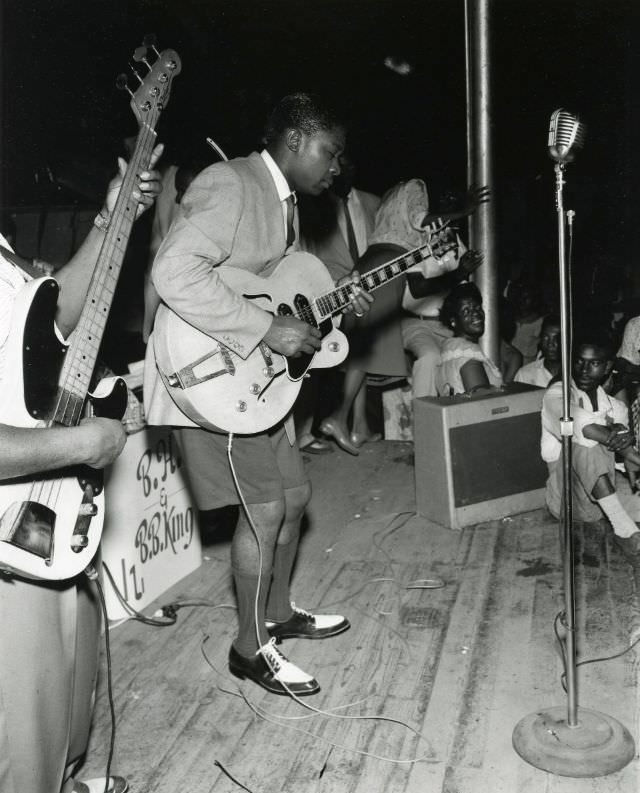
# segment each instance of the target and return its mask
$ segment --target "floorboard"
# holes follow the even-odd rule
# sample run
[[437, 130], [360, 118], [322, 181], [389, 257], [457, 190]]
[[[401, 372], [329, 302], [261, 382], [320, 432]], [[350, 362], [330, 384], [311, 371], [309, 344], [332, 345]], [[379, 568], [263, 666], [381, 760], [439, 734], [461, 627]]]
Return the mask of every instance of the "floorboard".
[[[637, 757], [621, 772], [596, 779], [575, 779], [542, 772], [523, 761], [511, 746], [511, 735], [519, 719], [544, 707], [567, 703], [560, 681], [562, 665], [553, 627], [555, 615], [564, 608], [557, 523], [540, 510], [453, 532], [415, 515], [412, 446], [399, 441], [366, 445], [358, 458], [341, 453], [306, 457], [314, 491], [292, 585], [293, 598], [303, 607], [347, 614], [353, 625], [348, 632], [324, 642], [287, 641], [284, 650], [298, 665], [315, 673], [323, 690], [306, 701], [312, 710], [229, 676], [225, 663], [236, 621], [229, 568], [229, 537], [207, 537], [201, 567], [167, 592], [161, 602], [195, 601], [208, 604], [180, 609], [175, 626], [157, 629], [132, 620], [111, 629], [111, 646], [117, 733], [113, 770], [128, 776], [132, 793], [231, 793], [246, 788], [254, 793], [472, 793], [636, 793], [640, 787], [640, 764]], [[604, 525], [576, 525], [576, 622], [579, 659], [614, 655], [640, 634], [639, 573], [620, 555]], [[619, 658], [578, 668], [580, 706], [605, 712], [622, 722], [640, 740], [639, 654], [635, 647]], [[104, 672], [100, 679], [91, 744], [83, 776], [99, 775], [104, 769], [111, 729]], [[420, 582], [438, 575], [447, 583], [443, 589], [420, 589]]]

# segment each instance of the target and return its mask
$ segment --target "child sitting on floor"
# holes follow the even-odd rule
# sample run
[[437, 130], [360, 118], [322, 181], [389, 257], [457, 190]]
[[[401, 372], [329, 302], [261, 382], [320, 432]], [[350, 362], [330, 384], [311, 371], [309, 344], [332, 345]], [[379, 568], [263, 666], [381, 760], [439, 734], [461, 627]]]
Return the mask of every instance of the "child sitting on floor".
[[[640, 516], [640, 499], [636, 496], [617, 493], [615, 485], [615, 454], [622, 456], [627, 471], [634, 472], [640, 470], [640, 455], [633, 447], [633, 434], [628, 428], [628, 412], [625, 404], [606, 393], [602, 386], [609, 376], [614, 363], [614, 346], [607, 334], [596, 329], [585, 329], [575, 338], [570, 399], [570, 413], [573, 420], [572, 455], [572, 494], [573, 516], [577, 521], [592, 522], [600, 520], [604, 514], [613, 528], [616, 544], [629, 557], [640, 560], [640, 532], [635, 522]], [[561, 419], [563, 415], [562, 381], [554, 378], [543, 397], [541, 453], [550, 470], [546, 488], [546, 502], [550, 512], [557, 518], [562, 513], [563, 471], [561, 448]]]

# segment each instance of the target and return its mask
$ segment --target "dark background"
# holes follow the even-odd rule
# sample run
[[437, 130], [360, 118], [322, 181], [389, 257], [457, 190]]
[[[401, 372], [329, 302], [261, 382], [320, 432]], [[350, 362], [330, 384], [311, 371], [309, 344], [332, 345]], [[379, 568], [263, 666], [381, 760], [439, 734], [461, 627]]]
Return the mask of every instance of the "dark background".
[[[321, 91], [347, 107], [351, 117], [350, 149], [359, 169], [359, 186], [380, 193], [403, 177], [424, 177], [434, 198], [447, 189], [463, 190], [466, 183], [464, 14], [463, 0], [313, 0], [298, 2], [232, 0], [64, 0], [6, 0], [2, 6], [3, 76], [2, 205], [6, 207], [65, 204], [98, 205], [124, 138], [138, 131], [125, 94], [114, 86], [146, 32], [157, 33], [159, 49], [173, 47], [182, 57], [182, 69], [159, 127], [159, 137], [168, 143], [168, 157], [184, 143], [214, 161], [216, 156], [203, 141], [208, 134], [231, 156], [246, 153], [258, 145], [264, 113], [284, 94], [296, 89]], [[634, 291], [638, 191], [640, 3], [635, 0], [495, 0], [491, 3], [493, 120], [495, 175], [492, 191], [497, 220], [499, 267], [503, 280], [522, 271], [542, 280], [554, 279], [557, 254], [553, 164], [547, 153], [547, 132], [551, 111], [563, 106], [580, 115], [589, 127], [585, 149], [567, 170], [566, 207], [576, 209], [575, 288], [580, 299], [601, 300], [622, 289], [627, 295]], [[383, 66], [387, 55], [405, 59], [413, 68], [405, 77]]]

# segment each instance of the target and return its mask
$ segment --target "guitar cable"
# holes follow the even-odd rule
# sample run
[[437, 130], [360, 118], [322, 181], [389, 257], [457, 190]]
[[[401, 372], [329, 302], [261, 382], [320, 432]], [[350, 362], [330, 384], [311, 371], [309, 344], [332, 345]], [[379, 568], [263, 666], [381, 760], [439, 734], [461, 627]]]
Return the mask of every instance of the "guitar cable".
[[90, 582], [95, 584], [99, 599], [104, 625], [105, 649], [107, 672], [107, 691], [109, 704], [111, 725], [108, 757], [106, 765], [104, 793], [108, 793], [111, 767], [114, 752], [116, 735], [116, 723], [115, 706], [113, 694], [112, 663], [110, 644], [110, 635], [108, 618], [104, 591], [98, 573], [91, 563], [86, 567], [84, 572]]
[[236, 609], [236, 605], [224, 603], [216, 603], [205, 600], [178, 600], [159, 607], [153, 617], [148, 617], [133, 607], [125, 598], [116, 583], [114, 577], [104, 560], [102, 566], [109, 580], [111, 586], [118, 600], [130, 619], [141, 622], [152, 627], [167, 627], [173, 625], [177, 622], [177, 613], [181, 608], [203, 607]]
[[[240, 687], [236, 685], [237, 693], [219, 686], [220, 690], [242, 698], [251, 710], [259, 717], [278, 726], [287, 726], [296, 731], [322, 741], [326, 741], [333, 747], [342, 748], [355, 754], [401, 765], [407, 765], [432, 760], [431, 742], [419, 731], [401, 719], [382, 715], [362, 715], [340, 714], [335, 711], [351, 707], [360, 703], [356, 701], [340, 705], [327, 710], [315, 707], [302, 699], [291, 690], [283, 680], [278, 681], [291, 698], [310, 713], [306, 716], [299, 717], [273, 716], [264, 708], [248, 699]], [[332, 741], [325, 736], [286, 724], [287, 721], [309, 718], [320, 715], [347, 721], [378, 721], [402, 726], [415, 735], [418, 742], [425, 742], [429, 748], [427, 754], [406, 758], [397, 758], [357, 749]], [[239, 484], [232, 458], [233, 433], [228, 433], [227, 454], [231, 472], [240, 500], [257, 543], [259, 563], [258, 581], [254, 603], [254, 617], [257, 642], [260, 647], [258, 603], [262, 576], [263, 553], [258, 533]], [[204, 646], [209, 637], [205, 636], [201, 645], [201, 651], [206, 661], [214, 671], [218, 671], [205, 652]]]

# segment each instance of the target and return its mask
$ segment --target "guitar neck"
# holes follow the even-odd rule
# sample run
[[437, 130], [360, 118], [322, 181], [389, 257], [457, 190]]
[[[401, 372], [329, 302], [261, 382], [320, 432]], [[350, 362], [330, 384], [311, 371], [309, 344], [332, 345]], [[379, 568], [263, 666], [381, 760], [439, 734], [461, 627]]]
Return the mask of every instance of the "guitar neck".
[[[372, 292], [403, 274], [409, 269], [429, 257], [434, 255], [434, 251], [431, 245], [426, 244], [379, 266], [361, 276], [359, 283], [360, 287], [368, 292]], [[350, 301], [352, 290], [352, 283], [336, 288], [330, 292], [316, 299], [315, 304], [322, 318], [327, 318], [341, 313]]]
[[[137, 213], [138, 202], [133, 196], [140, 172], [148, 169], [156, 138], [154, 128], [157, 118], [151, 119], [141, 127], [134, 152], [129, 162], [88, 289], [86, 300], [60, 373], [58, 388], [58, 402], [53, 421], [69, 426], [74, 425], [80, 420], [101, 344], [134, 221]], [[154, 113], [159, 116], [159, 108]]]

